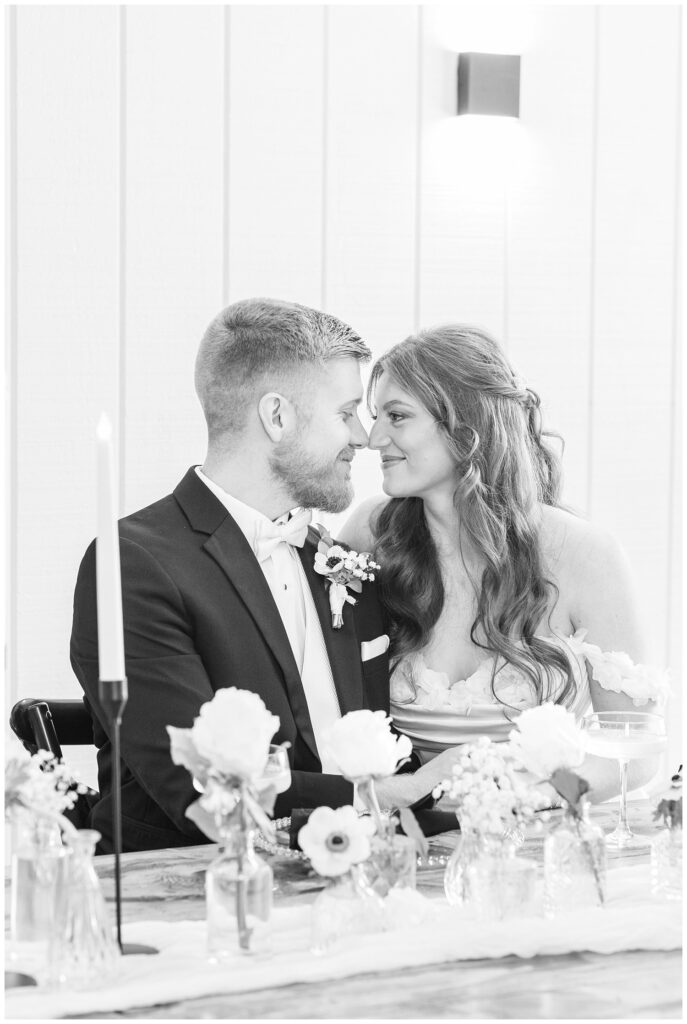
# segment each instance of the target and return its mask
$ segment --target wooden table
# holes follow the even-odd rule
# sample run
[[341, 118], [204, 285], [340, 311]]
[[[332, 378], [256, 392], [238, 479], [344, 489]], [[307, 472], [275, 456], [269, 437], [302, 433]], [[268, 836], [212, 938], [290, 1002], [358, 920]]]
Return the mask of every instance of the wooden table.
[[[260, 992], [215, 996], [133, 1009], [125, 1012], [96, 1014], [88, 1018], [223, 1019], [561, 1019], [679, 1019], [681, 1015], [681, 953], [675, 952], [630, 952], [608, 956], [589, 953], [527, 959], [478, 960], [365, 975], [338, 981], [295, 985]], [[199, 920], [204, 918], [204, 870], [216, 853], [216, 846], [208, 846], [123, 855], [123, 922], [144, 920]], [[279, 905], [315, 899], [318, 883], [300, 863], [274, 859], [275, 874], [283, 891], [274, 897]], [[443, 868], [420, 869], [417, 888], [429, 895], [443, 891]], [[651, 829], [648, 804], [630, 804], [630, 825], [646, 832]], [[95, 861], [108, 898], [113, 894], [113, 857], [101, 857]], [[593, 809], [593, 816], [609, 830], [617, 813], [614, 804]], [[452, 847], [458, 835], [449, 833], [432, 840], [434, 853]], [[527, 841], [523, 854], [541, 859], [543, 840], [535, 838]], [[624, 854], [646, 862], [647, 852]], [[618, 862], [618, 854], [610, 854], [609, 868]]]

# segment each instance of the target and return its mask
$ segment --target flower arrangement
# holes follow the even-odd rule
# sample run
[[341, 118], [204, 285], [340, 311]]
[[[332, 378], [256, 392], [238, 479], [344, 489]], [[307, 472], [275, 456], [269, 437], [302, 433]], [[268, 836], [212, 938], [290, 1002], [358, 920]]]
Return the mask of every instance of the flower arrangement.
[[595, 852], [594, 845], [586, 835], [584, 826], [585, 796], [590, 788], [589, 783], [572, 769], [579, 768], [585, 759], [587, 735], [578, 725], [573, 713], [562, 706], [548, 702], [522, 712], [517, 721], [517, 728], [510, 733], [510, 746], [519, 764], [542, 782], [548, 782], [564, 802], [567, 812], [592, 871], [600, 905], [604, 902], [602, 873], [604, 869]]
[[27, 812], [36, 819], [52, 822], [68, 835], [73, 836], [77, 831], [65, 816], [64, 812], [74, 806], [79, 795], [87, 789], [81, 784], [75, 785], [69, 767], [55, 759], [50, 752], [41, 750], [30, 756], [23, 747], [16, 744], [5, 766], [5, 812], [10, 818], [17, 809]]
[[588, 783], [571, 770], [583, 764], [586, 751], [586, 734], [577, 724], [574, 714], [562, 706], [551, 703], [545, 703], [521, 713], [517, 720], [517, 728], [510, 733], [510, 747], [520, 766], [533, 774], [538, 780], [548, 782], [570, 807], [573, 814], [580, 814], [580, 800], [589, 789]]
[[211, 701], [204, 703], [190, 730], [167, 725], [173, 762], [187, 768], [194, 776], [194, 785], [202, 793], [197, 804], [216, 820], [233, 812], [241, 801], [251, 817], [266, 835], [273, 837], [273, 827], [264, 810], [271, 810], [275, 795], [273, 790], [259, 786], [268, 758], [270, 742], [279, 725], [279, 718], [270, 713], [259, 696], [252, 692], [231, 687], [218, 690]]
[[316, 808], [298, 834], [298, 840], [302, 850], [310, 860], [315, 871], [320, 875], [327, 877], [337, 877], [346, 873], [355, 865], [367, 859], [371, 853], [370, 838], [376, 828], [369, 817], [359, 817], [354, 808], [348, 805], [335, 809], [323, 806]]
[[494, 838], [515, 832], [534, 819], [536, 811], [546, 806], [547, 800], [533, 786], [519, 778], [515, 757], [508, 744], [494, 743], [487, 737], [480, 737], [474, 744], [467, 744], [458, 763], [453, 766], [451, 778], [443, 781], [434, 789], [433, 796], [437, 799], [446, 794], [457, 804], [456, 812], [463, 827]]
[[[363, 709], [347, 713], [324, 732], [322, 740], [329, 757], [337, 766], [341, 774], [355, 785], [357, 794], [374, 819], [378, 836], [389, 839], [395, 831], [395, 822], [382, 814], [376, 795], [375, 782], [393, 775], [401, 765], [408, 760], [412, 752], [412, 744], [408, 736], [395, 734], [391, 727], [391, 719], [382, 710], [374, 711]], [[412, 838], [422, 855], [426, 854], [427, 844], [410, 808], [401, 808], [398, 812], [402, 826], [407, 835]]]
[[677, 773], [672, 777], [670, 789], [660, 800], [654, 812], [653, 821], [659, 821], [669, 829], [682, 828], [682, 764]]
[[314, 567], [316, 572], [326, 577], [329, 587], [329, 596], [333, 628], [340, 629], [343, 625], [343, 608], [346, 603], [355, 604], [357, 600], [348, 593], [348, 589], [361, 593], [363, 582], [375, 580], [375, 572], [380, 569], [380, 565], [373, 561], [369, 553], [358, 553], [342, 542], [335, 544], [324, 527], [318, 526], [321, 537], [315, 557]]
[[268, 816], [273, 806], [277, 791], [265, 781], [270, 742], [279, 725], [279, 718], [271, 714], [258, 694], [232, 687], [218, 690], [212, 700], [203, 704], [190, 730], [167, 725], [170, 740], [172, 761], [189, 769], [201, 796], [186, 812], [211, 838], [215, 838], [205, 817], [212, 819], [220, 840], [220, 855], [207, 867], [205, 879], [209, 953], [215, 958], [223, 958], [233, 944], [235, 926], [240, 951], [251, 953], [267, 947], [272, 887], [272, 870], [255, 856], [252, 845], [251, 822], [271, 839], [275, 838], [274, 827]]

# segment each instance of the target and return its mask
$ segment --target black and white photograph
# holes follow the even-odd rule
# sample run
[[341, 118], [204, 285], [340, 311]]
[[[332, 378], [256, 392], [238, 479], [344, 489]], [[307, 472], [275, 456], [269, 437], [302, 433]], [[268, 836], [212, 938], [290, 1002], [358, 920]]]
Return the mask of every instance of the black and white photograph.
[[9, 1020], [657, 1020], [682, 1018], [683, 337], [681, 324], [684, 4], [252, 3], [5, 5], [5, 194], [4, 527], [5, 1017]]

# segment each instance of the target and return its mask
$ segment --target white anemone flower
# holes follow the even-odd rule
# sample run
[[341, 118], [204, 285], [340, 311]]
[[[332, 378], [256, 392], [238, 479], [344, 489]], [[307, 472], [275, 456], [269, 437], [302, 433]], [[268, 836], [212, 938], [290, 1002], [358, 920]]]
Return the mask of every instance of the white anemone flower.
[[346, 806], [336, 809], [322, 806], [315, 809], [310, 816], [307, 823], [299, 830], [298, 839], [302, 850], [310, 860], [315, 871], [321, 876], [336, 877], [345, 874], [352, 866], [365, 860], [370, 855], [370, 837], [375, 831], [374, 823], [370, 817], [359, 818], [353, 806]]

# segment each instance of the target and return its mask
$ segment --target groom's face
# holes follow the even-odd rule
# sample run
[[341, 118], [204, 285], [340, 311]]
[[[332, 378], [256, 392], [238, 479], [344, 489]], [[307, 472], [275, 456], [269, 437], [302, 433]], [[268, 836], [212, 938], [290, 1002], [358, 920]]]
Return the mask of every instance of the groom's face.
[[342, 357], [328, 361], [324, 370], [314, 370], [302, 390], [297, 423], [290, 435], [283, 440], [272, 456], [271, 470], [287, 487], [293, 498], [294, 504], [333, 513], [341, 512], [349, 506], [353, 498], [351, 478], [351, 463], [356, 450], [366, 446], [368, 437], [357, 415], [363, 393], [358, 359], [351, 357]]

